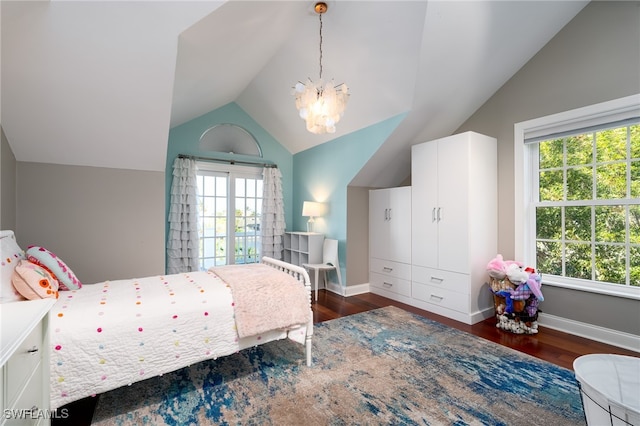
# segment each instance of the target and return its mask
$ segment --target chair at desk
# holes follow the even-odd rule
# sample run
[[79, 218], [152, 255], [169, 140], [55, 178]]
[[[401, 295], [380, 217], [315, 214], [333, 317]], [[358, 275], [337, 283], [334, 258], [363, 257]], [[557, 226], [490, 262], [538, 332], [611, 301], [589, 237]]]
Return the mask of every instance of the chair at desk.
[[327, 283], [327, 271], [336, 270], [339, 285], [342, 286], [341, 276], [338, 255], [338, 240], [332, 239], [324, 239], [323, 246], [323, 259], [321, 264], [303, 264], [302, 266], [307, 269], [314, 271], [315, 295], [316, 302], [318, 298], [318, 288], [319, 272], [322, 271], [324, 276], [324, 284], [326, 289]]

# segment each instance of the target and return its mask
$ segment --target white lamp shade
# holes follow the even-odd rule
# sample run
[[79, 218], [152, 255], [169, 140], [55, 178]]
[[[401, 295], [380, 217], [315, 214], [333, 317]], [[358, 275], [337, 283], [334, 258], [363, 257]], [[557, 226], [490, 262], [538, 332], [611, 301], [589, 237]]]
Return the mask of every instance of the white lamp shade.
[[324, 203], [306, 201], [303, 203], [302, 216], [309, 217], [318, 217], [324, 215], [325, 211], [325, 207]]

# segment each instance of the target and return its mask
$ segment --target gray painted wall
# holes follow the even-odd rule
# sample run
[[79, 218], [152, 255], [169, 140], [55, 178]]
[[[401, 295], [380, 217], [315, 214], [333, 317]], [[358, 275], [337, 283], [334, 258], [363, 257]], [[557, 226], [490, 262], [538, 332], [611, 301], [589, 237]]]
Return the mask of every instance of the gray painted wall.
[[[514, 251], [514, 230], [515, 200], [513, 180], [514, 172], [514, 124], [523, 121], [631, 95], [640, 92], [640, 2], [591, 2], [483, 106], [455, 132], [472, 130], [498, 138], [499, 176], [499, 251], [507, 258], [512, 258]], [[540, 307], [544, 313], [633, 334], [640, 335], [640, 301], [575, 291], [556, 287], [544, 286], [545, 300]]]
[[16, 159], [9, 145], [3, 130], [0, 126], [1, 141], [0, 142], [0, 229], [4, 229], [15, 230], [16, 222]]
[[369, 188], [350, 186], [347, 187], [347, 213], [346, 280], [347, 286], [354, 285], [364, 284], [369, 282], [369, 248], [368, 244], [369, 222], [369, 211], [368, 207], [369, 199]]
[[23, 162], [17, 162], [17, 239], [22, 248], [26, 249], [30, 245], [38, 245], [46, 247], [58, 255], [76, 274], [83, 283], [93, 283], [106, 280], [140, 277], [164, 274], [164, 182], [164, 172], [155, 172]]

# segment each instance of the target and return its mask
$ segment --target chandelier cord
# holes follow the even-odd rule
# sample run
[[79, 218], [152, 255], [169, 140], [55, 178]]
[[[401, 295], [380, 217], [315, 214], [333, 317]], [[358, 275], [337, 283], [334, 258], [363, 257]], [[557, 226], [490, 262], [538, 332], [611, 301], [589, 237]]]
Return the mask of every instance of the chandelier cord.
[[321, 81], [322, 79], [323, 68], [322, 64], [323, 52], [322, 48], [323, 38], [322, 32], [323, 26], [322, 17], [322, 13], [319, 13], [319, 19], [320, 23], [319, 32], [320, 39], [319, 50], [319, 77]]

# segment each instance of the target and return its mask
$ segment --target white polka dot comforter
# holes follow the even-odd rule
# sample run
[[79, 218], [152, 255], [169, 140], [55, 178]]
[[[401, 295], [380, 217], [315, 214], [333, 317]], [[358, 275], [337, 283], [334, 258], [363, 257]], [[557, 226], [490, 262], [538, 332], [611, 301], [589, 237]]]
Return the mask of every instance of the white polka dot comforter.
[[58, 300], [49, 314], [50, 346], [50, 396], [52, 409], [82, 398], [97, 394], [187, 366], [206, 359], [229, 355], [249, 346], [287, 337], [287, 332], [275, 331], [250, 338], [238, 339], [234, 317], [233, 299], [229, 286], [211, 271], [102, 282], [84, 286], [79, 290], [61, 292]]

